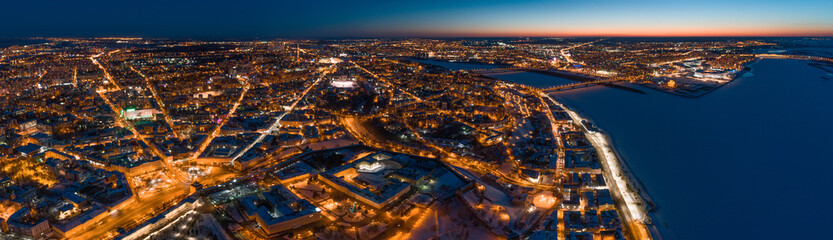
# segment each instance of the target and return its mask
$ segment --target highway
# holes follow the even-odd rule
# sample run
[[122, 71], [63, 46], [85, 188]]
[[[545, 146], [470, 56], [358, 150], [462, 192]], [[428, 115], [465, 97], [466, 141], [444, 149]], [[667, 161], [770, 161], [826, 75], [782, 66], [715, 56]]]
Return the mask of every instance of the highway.
[[79, 239], [83, 240], [90, 239], [108, 239], [118, 235], [117, 229], [122, 228], [129, 229], [128, 226], [136, 226], [153, 217], [159, 212], [164, 211], [164, 205], [174, 203], [181, 199], [176, 196], [184, 196], [189, 193], [189, 188], [179, 185], [173, 185], [180, 187], [175, 187], [162, 192], [158, 192], [150, 197], [138, 200], [134, 203], [105, 218], [99, 222], [92, 225], [93, 227], [87, 230], [80, 231], [78, 235], [66, 237], [69, 239]]
[[360, 118], [351, 116], [341, 116], [339, 118], [343, 127], [359, 141], [366, 145], [383, 149], [387, 149], [420, 156], [433, 156], [432, 153], [423, 149], [419, 149], [393, 141], [375, 132], [374, 129], [368, 129], [365, 122]]
[[72, 82], [74, 87], [78, 87], [78, 83], [77, 72], [78, 72], [77, 67], [74, 67], [73, 69]]
[[608, 38], [603, 38], [598, 40], [584, 43], [571, 46], [560, 50], [561, 55], [570, 63], [575, 63], [577, 62], [573, 60], [567, 52], [575, 48], [588, 45], [591, 44], [602, 41], [607, 39]]

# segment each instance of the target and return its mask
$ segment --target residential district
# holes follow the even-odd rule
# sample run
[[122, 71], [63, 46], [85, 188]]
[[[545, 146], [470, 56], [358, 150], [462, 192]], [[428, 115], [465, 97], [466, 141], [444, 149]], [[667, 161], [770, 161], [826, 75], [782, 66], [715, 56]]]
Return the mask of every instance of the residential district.
[[[679, 42], [622, 41], [610, 39], [475, 39], [453, 40], [403, 39], [300, 40], [205, 42], [130, 38], [65, 39], [44, 37], [35, 43], [10, 46], [0, 52], [0, 239], [553, 239], [576, 240], [607, 239], [660, 239], [649, 216], [654, 206], [616, 155], [606, 136], [592, 124], [545, 93], [598, 84], [626, 88], [622, 83], [639, 84], [682, 96], [695, 97], [734, 79], [755, 56], [751, 48], [772, 45], [758, 40]], [[545, 89], [502, 81], [484, 74], [503, 71], [532, 71], [573, 79], [577, 83]], [[421, 63], [425, 60], [493, 64], [499, 68], [457, 70]]]

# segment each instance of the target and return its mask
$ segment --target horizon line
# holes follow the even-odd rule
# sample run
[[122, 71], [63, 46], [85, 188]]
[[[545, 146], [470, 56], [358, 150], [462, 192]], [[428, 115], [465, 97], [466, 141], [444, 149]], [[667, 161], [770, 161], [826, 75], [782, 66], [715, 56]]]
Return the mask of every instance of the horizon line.
[[300, 36], [295, 37], [267, 36], [201, 36], [171, 37], [124, 35], [113, 34], [115, 35], [83, 36], [39, 36], [17, 37], [8, 37], [0, 36], [0, 39], [4, 38], [9, 39], [48, 39], [61, 38], [94, 39], [117, 38], [161, 39], [168, 39], [172, 40], [185, 39], [341, 39], [382, 38], [423, 38], [427, 39], [434, 38], [833, 38], [833, 34], [829, 35], [630, 35], [622, 34], [600, 35], [500, 35], [408, 35], [381, 35], [349, 36], [308, 36], [304, 37]]

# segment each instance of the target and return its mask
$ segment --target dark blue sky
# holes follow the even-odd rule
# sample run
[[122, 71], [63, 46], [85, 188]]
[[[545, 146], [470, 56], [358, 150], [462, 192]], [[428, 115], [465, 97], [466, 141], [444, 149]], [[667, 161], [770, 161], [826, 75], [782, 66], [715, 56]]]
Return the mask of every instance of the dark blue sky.
[[0, 37], [58, 36], [82, 37], [93, 36], [190, 37], [236, 38], [264, 37], [421, 36], [602, 36], [647, 35], [701, 36], [728, 35], [833, 35], [833, 1], [826, 0], [772, 1], [732, 0], [668, 1], [649, 0], [621, 1], [609, 0], [581, 0], [544, 1], [534, 0], [499, 1], [492, 0], [352, 1], [321, 0], [317, 1], [165, 1], [155, 0], [133, 1], [60, 1], [27, 0], [2, 3]]

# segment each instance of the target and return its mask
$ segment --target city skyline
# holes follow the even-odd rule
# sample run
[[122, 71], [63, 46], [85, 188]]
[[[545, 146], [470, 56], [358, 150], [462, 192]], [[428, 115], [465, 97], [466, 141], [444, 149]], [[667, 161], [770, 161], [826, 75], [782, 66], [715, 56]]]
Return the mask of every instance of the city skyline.
[[833, 36], [833, 16], [828, 14], [833, 7], [833, 3], [826, 1], [773, 1], [762, 3], [751, 1], [702, 1], [694, 3], [654, 1], [510, 1], [456, 1], [452, 3], [431, 0], [415, 2], [366, 1], [359, 3], [332, 1], [321, 1], [310, 3], [275, 1], [250, 1], [230, 3], [219, 1], [181, 2], [147, 1], [136, 3], [90, 1], [82, 3], [54, 1], [25, 1], [6, 3], [11, 11], [3, 15], [0, 20], [10, 23], [0, 33], [0, 37], [101, 37], [105, 36], [187, 38], [277, 38], [344, 37], [589, 37], [652, 36]]
[[833, 0], [704, 0], [700, 1], [616, 0], [294, 1], [281, 0], [79, 1], [33, 0], [6, 2], [0, 20], [0, 140], [0, 240], [152, 240], [175, 239], [238, 240], [294, 239], [315, 240], [582, 240], [823, 239], [833, 214], [830, 174], [829, 147], [833, 142]]

